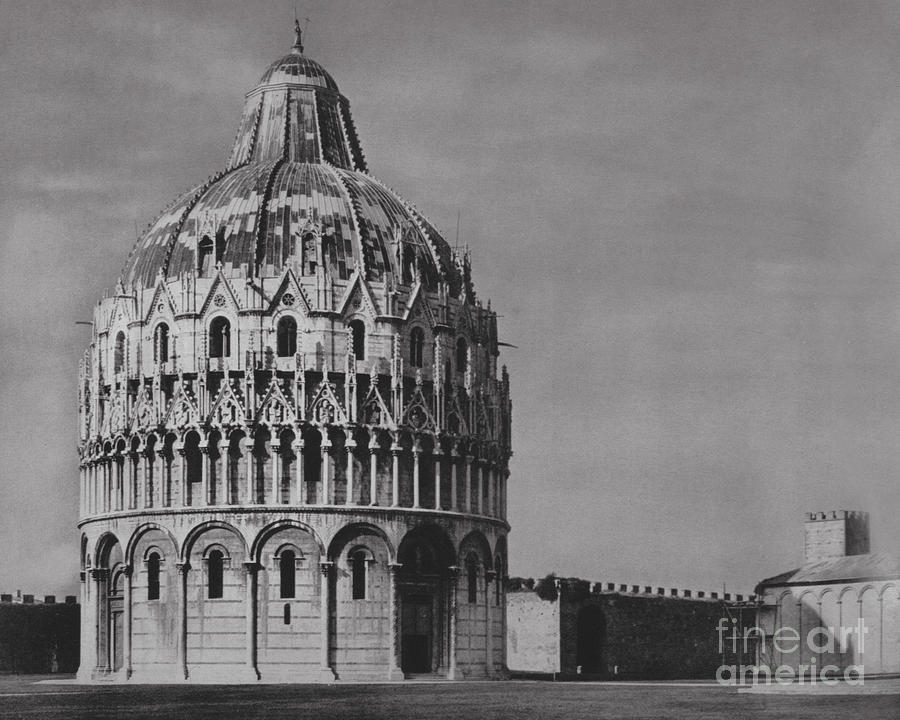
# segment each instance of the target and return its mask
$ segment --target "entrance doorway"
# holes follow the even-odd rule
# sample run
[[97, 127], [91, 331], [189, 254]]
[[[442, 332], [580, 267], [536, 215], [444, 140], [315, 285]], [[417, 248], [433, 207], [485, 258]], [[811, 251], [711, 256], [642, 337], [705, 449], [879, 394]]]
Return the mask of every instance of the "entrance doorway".
[[433, 597], [422, 595], [413, 595], [403, 598], [402, 606], [401, 640], [402, 664], [403, 673], [418, 674], [432, 672]]

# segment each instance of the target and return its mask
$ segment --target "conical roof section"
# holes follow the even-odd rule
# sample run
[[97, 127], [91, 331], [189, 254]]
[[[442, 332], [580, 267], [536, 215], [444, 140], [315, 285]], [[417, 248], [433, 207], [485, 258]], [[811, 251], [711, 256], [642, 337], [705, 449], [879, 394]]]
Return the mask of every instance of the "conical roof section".
[[420, 277], [430, 287], [445, 279], [456, 296], [462, 287], [461, 266], [445, 241], [416, 209], [369, 174], [347, 101], [328, 71], [304, 54], [298, 26], [297, 37], [291, 52], [272, 63], [246, 97], [238, 131], [224, 170], [174, 202], [138, 242], [124, 269], [123, 283], [152, 288], [159, 274], [171, 278], [197, 272], [200, 242], [215, 241], [216, 261], [232, 277], [278, 277], [290, 266], [298, 276], [314, 274], [303, 249], [311, 233], [322, 239], [327, 271], [333, 279], [348, 279], [358, 267], [369, 281], [390, 281], [393, 286], [412, 286]]

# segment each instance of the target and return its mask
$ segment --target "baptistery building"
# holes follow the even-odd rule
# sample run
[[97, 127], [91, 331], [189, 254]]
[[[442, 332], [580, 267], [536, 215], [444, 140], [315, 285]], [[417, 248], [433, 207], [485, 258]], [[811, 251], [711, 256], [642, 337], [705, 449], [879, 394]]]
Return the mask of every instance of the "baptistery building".
[[505, 672], [506, 509], [511, 409], [507, 372], [498, 368], [497, 315], [474, 292], [468, 253], [456, 253], [419, 210], [369, 173], [347, 101], [328, 71], [304, 54], [299, 29], [291, 52], [270, 65], [246, 97], [236, 137], [223, 168], [172, 202], [138, 239], [115, 285], [95, 307], [92, 340], [80, 368], [81, 681], [299, 682], [432, 676], [451, 679], [495, 677]]

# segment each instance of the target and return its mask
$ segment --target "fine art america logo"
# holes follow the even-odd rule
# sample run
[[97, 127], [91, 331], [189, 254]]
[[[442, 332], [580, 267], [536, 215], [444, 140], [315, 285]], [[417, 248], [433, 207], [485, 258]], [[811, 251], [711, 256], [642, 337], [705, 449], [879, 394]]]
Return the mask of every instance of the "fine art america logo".
[[[854, 646], [858, 657], [864, 654], [864, 639], [869, 630], [862, 616], [853, 626], [815, 626], [803, 635], [796, 629], [787, 625], [780, 627], [769, 636], [765, 629], [756, 626], [740, 628], [734, 620], [720, 618], [717, 628], [719, 653], [724, 658], [729, 655], [740, 657], [751, 655], [754, 647], [758, 649], [757, 660], [759, 664], [721, 664], [716, 672], [716, 679], [719, 684], [730, 685], [753, 683], [790, 685], [795, 683], [800, 684], [835, 686], [842, 681], [849, 685], [864, 685], [864, 665], [853, 664], [842, 667], [827, 661], [840, 656]], [[788, 656], [799, 658], [794, 664], [776, 664], [770, 654], [783, 660]]]

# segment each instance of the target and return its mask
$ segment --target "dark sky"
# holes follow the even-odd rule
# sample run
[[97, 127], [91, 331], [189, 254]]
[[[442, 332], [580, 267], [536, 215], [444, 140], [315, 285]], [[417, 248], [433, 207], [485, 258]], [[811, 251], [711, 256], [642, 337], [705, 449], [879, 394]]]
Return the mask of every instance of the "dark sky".
[[[515, 452], [509, 489], [511, 573], [541, 576], [551, 571], [605, 581], [749, 591], [760, 578], [792, 568], [801, 560], [803, 512], [837, 507], [871, 511], [875, 550], [895, 551], [900, 541], [900, 304], [900, 4], [868, 2], [300, 2], [299, 12], [311, 18], [306, 52], [329, 69], [350, 103], [371, 171], [423, 210], [453, 242], [458, 209], [461, 241], [472, 248], [477, 289], [498, 311], [512, 380]], [[76, 367], [88, 339], [92, 304], [113, 284], [136, 236], [176, 194], [223, 167], [240, 115], [243, 95], [292, 42], [293, 2], [48, 2], [0, 0], [0, 488], [0, 590], [42, 593], [74, 592], [77, 566]]]

